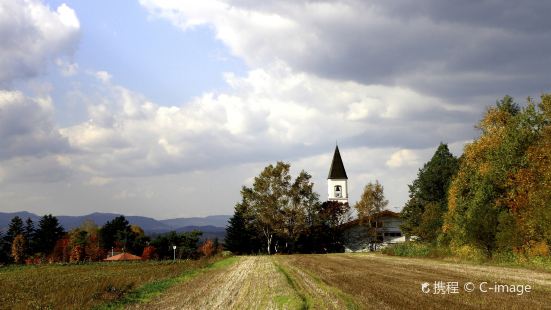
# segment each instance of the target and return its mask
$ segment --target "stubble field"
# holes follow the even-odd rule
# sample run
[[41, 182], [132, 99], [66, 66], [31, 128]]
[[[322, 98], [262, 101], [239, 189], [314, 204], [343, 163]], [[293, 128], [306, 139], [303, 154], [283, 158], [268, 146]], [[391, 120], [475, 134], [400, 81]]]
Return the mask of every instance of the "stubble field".
[[[127, 264], [127, 268], [133, 272], [123, 271], [123, 264], [109, 272], [147, 277], [155, 273], [165, 273], [164, 278], [173, 279], [170, 283], [152, 293], [133, 299], [122, 297], [123, 303], [111, 303], [108, 307], [136, 309], [435, 309], [551, 309], [551, 272], [545, 271], [446, 262], [439, 260], [392, 257], [378, 254], [331, 254], [327, 255], [300, 255], [246, 256], [227, 258], [209, 266], [204, 262], [197, 265], [180, 265], [181, 270], [168, 271], [162, 264], [151, 269], [148, 263]], [[46, 293], [55, 288], [54, 284], [47, 288], [42, 287], [45, 283], [55, 283], [54, 274], [44, 277], [37, 273], [42, 269], [38, 268], [31, 272], [20, 273], [16, 270], [0, 272], [0, 305], [13, 305], [15, 296], [29, 306], [43, 304], [46, 300], [31, 291]], [[94, 280], [93, 274], [99, 272], [98, 268], [79, 269], [60, 265], [59, 276], [73, 278], [82, 285], [95, 285], [99, 292], [105, 292], [105, 281], [92, 284]], [[79, 288], [63, 287], [67, 296], [72, 296], [75, 300], [61, 308], [76, 308]], [[517, 290], [520, 286], [530, 285], [530, 292], [495, 292], [511, 285]], [[87, 308], [99, 305], [107, 300], [91, 299], [79, 308]], [[143, 291], [143, 286], [135, 284], [125, 296]], [[6, 284], [5, 279], [20, 278], [21, 284]], [[36, 277], [36, 281], [24, 280], [24, 275]], [[34, 304], [23, 298], [36, 298]], [[422, 283], [427, 283], [423, 293]], [[52, 308], [60, 308], [59, 303]]]

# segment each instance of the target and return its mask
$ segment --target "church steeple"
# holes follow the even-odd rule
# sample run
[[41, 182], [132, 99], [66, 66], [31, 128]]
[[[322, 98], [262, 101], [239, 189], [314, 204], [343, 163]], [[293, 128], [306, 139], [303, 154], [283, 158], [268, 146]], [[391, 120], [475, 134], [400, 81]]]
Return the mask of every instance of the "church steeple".
[[348, 203], [348, 188], [347, 183], [348, 178], [346, 173], [339, 149], [337, 144], [334, 154], [332, 162], [330, 168], [328, 176], [328, 201], [337, 201], [343, 203]]
[[348, 179], [341, 156], [339, 151], [338, 144], [335, 149], [333, 158], [329, 172], [328, 177], [328, 179]]

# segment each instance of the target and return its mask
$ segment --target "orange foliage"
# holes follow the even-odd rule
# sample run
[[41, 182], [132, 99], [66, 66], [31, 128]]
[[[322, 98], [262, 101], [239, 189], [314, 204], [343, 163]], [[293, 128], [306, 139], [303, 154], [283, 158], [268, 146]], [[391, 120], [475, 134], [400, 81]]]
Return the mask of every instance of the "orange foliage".
[[153, 259], [155, 254], [156, 248], [153, 246], [147, 246], [144, 248], [141, 258], [142, 256], [142, 260], [148, 260]]
[[215, 251], [214, 245], [212, 240], [208, 239], [199, 247], [199, 251], [203, 256], [208, 257], [213, 255]]

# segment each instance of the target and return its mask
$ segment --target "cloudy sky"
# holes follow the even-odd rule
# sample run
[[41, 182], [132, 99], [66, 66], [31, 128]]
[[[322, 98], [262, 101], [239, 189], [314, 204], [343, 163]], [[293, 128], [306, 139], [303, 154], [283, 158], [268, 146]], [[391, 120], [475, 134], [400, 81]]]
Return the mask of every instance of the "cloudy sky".
[[320, 198], [326, 198], [326, 178], [336, 140], [348, 173], [352, 203], [356, 201], [367, 181], [381, 180], [392, 209], [400, 210], [407, 198], [408, 185], [441, 141], [449, 143], [453, 152], [460, 156], [464, 144], [478, 135], [474, 125], [487, 107], [507, 93], [519, 101], [551, 90], [551, 1], [450, 1], [428, 0], [411, 1], [359, 0], [323, 1], [280, 0], [276, 1], [231, 0], [173, 1], [166, 0], [112, 1], [0, 0], [0, 210], [76, 215], [94, 212], [112, 212], [161, 218], [231, 214], [242, 185], [249, 185], [265, 165], [281, 160], [291, 163], [294, 173], [304, 169], [313, 175]]

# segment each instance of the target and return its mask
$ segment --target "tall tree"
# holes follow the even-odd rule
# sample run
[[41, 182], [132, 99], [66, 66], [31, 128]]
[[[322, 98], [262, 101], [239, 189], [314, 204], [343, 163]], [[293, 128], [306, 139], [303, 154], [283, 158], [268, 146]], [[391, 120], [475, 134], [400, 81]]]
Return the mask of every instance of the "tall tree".
[[376, 179], [375, 183], [369, 182], [364, 188], [364, 190], [360, 199], [354, 206], [357, 212], [359, 220], [362, 222], [370, 222], [373, 215], [378, 213], [382, 211], [386, 208], [388, 204], [388, 200], [385, 199], [383, 186]]
[[46, 255], [50, 254], [56, 244], [57, 241], [62, 238], [65, 232], [63, 228], [56, 217], [50, 214], [46, 214], [40, 219], [38, 227], [36, 231], [36, 242], [35, 247], [37, 251]]
[[549, 254], [550, 235], [551, 201], [548, 165], [549, 161], [551, 112], [551, 99], [550, 95], [542, 95], [542, 102], [538, 104], [529, 99], [527, 106], [521, 110], [509, 95], [497, 102], [496, 106], [489, 108], [478, 126], [481, 133], [480, 137], [466, 146], [459, 170], [449, 189], [448, 208], [443, 227], [446, 239], [454, 250], [465, 246], [475, 247], [490, 257], [496, 250], [530, 254], [539, 253]]
[[310, 175], [302, 170], [293, 183], [290, 173], [290, 163], [277, 162], [275, 166], [269, 164], [254, 180], [252, 188], [244, 187], [241, 192], [243, 200], [247, 202], [249, 215], [254, 218], [253, 223], [255, 228], [264, 237], [266, 253], [271, 254], [273, 249], [277, 252], [282, 245], [288, 251], [293, 251], [296, 242], [307, 227], [308, 213], [314, 210], [319, 201], [317, 194], [313, 190], [313, 185]]
[[278, 162], [275, 166], [269, 165], [261, 172], [259, 176], [255, 177], [252, 189], [245, 189], [242, 193], [245, 199], [250, 201], [250, 210], [255, 217], [255, 223], [264, 237], [266, 244], [266, 252], [271, 255], [273, 245], [272, 242], [277, 232], [281, 230], [283, 208], [287, 206], [290, 201], [289, 192], [291, 177], [289, 173], [290, 165], [282, 162]]
[[23, 232], [24, 236], [27, 241], [27, 245], [25, 253], [28, 256], [34, 254], [35, 248], [35, 238], [36, 230], [34, 226], [34, 223], [30, 217], [25, 221], [24, 234]]
[[8, 227], [8, 230], [4, 238], [9, 243], [11, 248], [11, 244], [16, 236], [22, 234], [24, 234], [24, 229], [23, 220], [18, 216], [14, 216], [11, 220]]
[[229, 219], [227, 228], [226, 229], [226, 235], [224, 241], [224, 247], [231, 252], [238, 254], [249, 254], [257, 252], [260, 248], [260, 244], [257, 232], [255, 229], [253, 222], [254, 218], [248, 209], [249, 208], [248, 203], [245, 199], [240, 203], [236, 204], [234, 211], [234, 215]]
[[17, 264], [23, 263], [23, 262], [25, 258], [25, 250], [27, 246], [25, 237], [21, 233], [14, 238], [14, 239], [12, 243], [11, 254], [13, 261]]
[[432, 157], [418, 172], [417, 177], [409, 187], [409, 199], [401, 213], [401, 217], [403, 221], [402, 230], [408, 235], [414, 235], [425, 241], [435, 242], [441, 230], [444, 215], [447, 211], [447, 193], [452, 179], [456, 173], [459, 167], [458, 160], [449, 150], [446, 144], [441, 143]]
[[110, 221], [106, 222], [100, 230], [101, 241], [102, 247], [108, 250], [114, 247], [126, 247], [132, 240], [133, 234], [131, 228], [131, 226], [126, 218], [122, 215], [117, 217], [116, 217]]
[[7, 263], [10, 261], [11, 251], [11, 247], [10, 249], [9, 244], [5, 239], [5, 235], [4, 237], [2, 231], [0, 231], [0, 264]]

